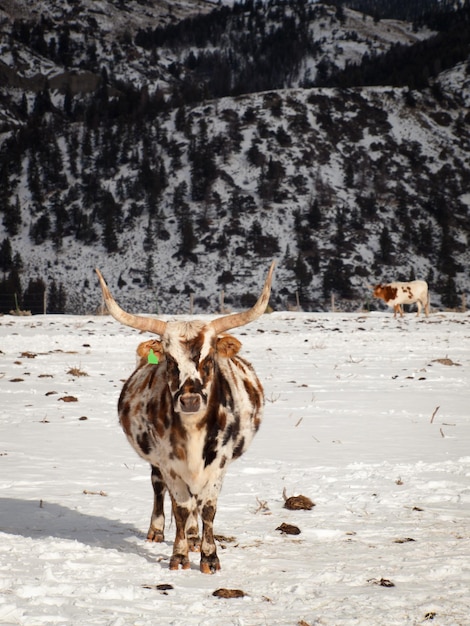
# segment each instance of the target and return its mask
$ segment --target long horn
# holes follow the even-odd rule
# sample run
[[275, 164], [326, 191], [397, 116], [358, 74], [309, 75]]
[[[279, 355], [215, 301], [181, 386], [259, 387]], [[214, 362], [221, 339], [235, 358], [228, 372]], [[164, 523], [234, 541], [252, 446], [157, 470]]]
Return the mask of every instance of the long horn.
[[275, 266], [275, 261], [273, 261], [270, 267], [261, 295], [255, 305], [250, 309], [246, 311], [229, 315], [215, 319], [211, 323], [217, 335], [226, 331], [246, 324], [255, 320], [262, 315], [265, 311], [269, 301], [273, 273]]
[[106, 305], [110, 314], [118, 321], [123, 324], [139, 330], [151, 332], [161, 336], [164, 334], [166, 326], [166, 322], [156, 319], [139, 316], [130, 314], [121, 309], [112, 296], [106, 283], [99, 269], [95, 269], [98, 276]]

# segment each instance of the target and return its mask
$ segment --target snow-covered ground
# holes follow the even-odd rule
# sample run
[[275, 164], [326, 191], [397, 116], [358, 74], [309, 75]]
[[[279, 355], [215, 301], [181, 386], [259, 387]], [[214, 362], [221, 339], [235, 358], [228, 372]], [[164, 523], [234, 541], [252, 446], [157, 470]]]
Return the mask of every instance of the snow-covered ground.
[[[144, 541], [153, 504], [148, 467], [134, 454], [117, 424], [116, 405], [122, 382], [133, 370], [135, 347], [144, 337], [107, 317], [50, 316], [0, 317], [0, 623], [29, 626], [280, 625], [341, 626], [468, 625], [470, 589], [470, 314], [435, 312], [427, 319], [408, 314], [400, 321], [388, 313], [274, 313], [234, 332], [244, 343], [244, 355], [253, 362], [266, 389], [265, 421], [247, 454], [229, 467], [215, 521], [222, 571], [212, 576], [200, 574], [195, 553], [190, 571], [168, 570], [174, 529], [168, 510], [167, 542], [152, 545]], [[312, 510], [290, 511], [284, 508], [284, 496], [307, 495], [316, 505]], [[220, 588], [243, 590], [245, 597], [226, 599], [212, 596]], [[301, 534], [289, 535], [276, 530], [283, 522], [299, 527]]]

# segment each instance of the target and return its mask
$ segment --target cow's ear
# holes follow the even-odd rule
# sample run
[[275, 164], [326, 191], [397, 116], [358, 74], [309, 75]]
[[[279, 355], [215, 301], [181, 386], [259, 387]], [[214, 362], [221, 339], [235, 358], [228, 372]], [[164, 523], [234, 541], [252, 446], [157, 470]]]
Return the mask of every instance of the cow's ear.
[[218, 338], [217, 343], [216, 349], [218, 354], [223, 357], [230, 358], [236, 355], [239, 351], [242, 345], [240, 341], [234, 337], [229, 335], [225, 335]]
[[163, 358], [163, 346], [159, 340], [149, 340], [139, 344], [136, 351], [137, 355], [137, 366], [142, 365], [148, 362], [148, 357], [151, 349], [155, 355], [160, 363]]

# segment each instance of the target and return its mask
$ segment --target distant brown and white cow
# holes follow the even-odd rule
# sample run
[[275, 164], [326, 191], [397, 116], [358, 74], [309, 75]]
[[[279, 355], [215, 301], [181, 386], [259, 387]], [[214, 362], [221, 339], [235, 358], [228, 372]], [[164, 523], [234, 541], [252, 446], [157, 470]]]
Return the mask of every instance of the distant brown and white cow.
[[380, 284], [373, 287], [373, 293], [374, 297], [383, 299], [388, 306], [393, 307], [394, 311], [394, 318], [399, 313], [403, 317], [403, 304], [408, 304], [417, 303], [417, 316], [419, 316], [423, 306], [427, 317], [429, 314], [429, 304], [428, 285], [426, 281], [418, 280], [409, 282], [394, 282], [386, 284]]
[[[164, 321], [130, 314], [121, 309], [112, 296], [101, 274], [97, 271], [107, 308], [114, 318], [123, 324], [158, 335], [161, 341], [144, 342], [138, 357], [138, 367], [124, 385], [118, 403], [118, 410], [120, 423], [132, 447], [151, 465], [154, 505], [147, 539], [159, 542], [164, 540], [164, 493], [169, 490], [176, 527], [176, 533], [169, 569], [190, 568], [189, 549], [201, 549], [200, 570], [204, 573], [212, 573], [220, 569], [213, 532], [218, 496], [228, 464], [243, 454], [260, 426], [264, 404], [263, 388], [251, 365], [238, 354], [242, 344], [234, 337], [223, 335], [226, 331], [246, 324], [260, 317], [268, 304], [274, 267], [272, 263], [262, 292], [256, 304], [250, 310], [217, 318], [211, 321]], [[158, 355], [158, 363], [144, 363], [151, 346]], [[198, 515], [202, 521], [202, 541], [198, 536]]]

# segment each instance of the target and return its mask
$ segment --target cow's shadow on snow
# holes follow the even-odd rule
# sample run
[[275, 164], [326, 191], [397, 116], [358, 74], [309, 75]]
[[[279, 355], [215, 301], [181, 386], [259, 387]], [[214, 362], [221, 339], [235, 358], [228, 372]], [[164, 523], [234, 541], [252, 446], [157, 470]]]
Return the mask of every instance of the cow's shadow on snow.
[[146, 542], [143, 532], [131, 524], [103, 517], [91, 515], [57, 504], [32, 500], [26, 500], [10, 498], [0, 498], [0, 532], [39, 540], [49, 538], [76, 541], [89, 546], [115, 550], [137, 555], [153, 563], [162, 561], [163, 567], [167, 567], [173, 538], [171, 530], [167, 533], [170, 540], [160, 544]]

